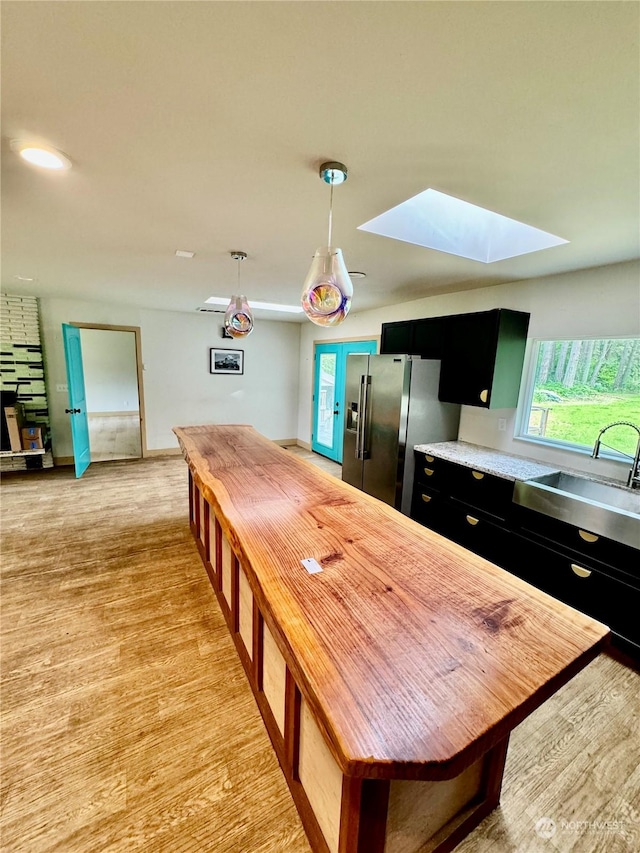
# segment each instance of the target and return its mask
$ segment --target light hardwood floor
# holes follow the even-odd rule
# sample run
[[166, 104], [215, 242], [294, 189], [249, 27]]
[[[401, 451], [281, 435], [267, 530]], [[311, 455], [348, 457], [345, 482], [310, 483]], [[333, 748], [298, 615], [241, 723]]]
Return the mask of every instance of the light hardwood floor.
[[140, 458], [142, 454], [141, 447], [140, 417], [138, 412], [127, 415], [105, 416], [88, 414], [88, 421], [91, 455], [92, 462], [114, 461], [116, 460]]
[[[310, 853], [307, 842], [191, 536], [187, 518], [187, 469], [181, 457], [167, 457], [92, 466], [78, 482], [69, 468], [7, 475], [2, 484], [2, 740], [2, 853], [302, 853]], [[640, 850], [640, 676], [631, 668], [603, 654], [513, 732], [500, 807], [457, 848], [460, 853], [624, 853]], [[555, 821], [555, 833], [548, 839], [535, 832], [540, 817]]]
[[319, 454], [307, 450], [299, 446], [293, 445], [286, 445], [285, 449], [299, 457], [304, 459], [312, 463], [336, 477], [341, 479], [341, 473], [342, 469], [341, 465]]

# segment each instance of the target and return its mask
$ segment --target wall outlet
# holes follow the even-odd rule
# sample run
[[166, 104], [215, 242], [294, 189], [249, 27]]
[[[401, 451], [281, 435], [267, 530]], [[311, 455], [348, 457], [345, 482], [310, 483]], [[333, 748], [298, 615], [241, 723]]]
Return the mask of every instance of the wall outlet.
[[506, 431], [506, 426], [507, 422], [506, 418], [498, 418], [498, 431]]
[[66, 384], [56, 384], [56, 392], [63, 393], [68, 393], [68, 385]]

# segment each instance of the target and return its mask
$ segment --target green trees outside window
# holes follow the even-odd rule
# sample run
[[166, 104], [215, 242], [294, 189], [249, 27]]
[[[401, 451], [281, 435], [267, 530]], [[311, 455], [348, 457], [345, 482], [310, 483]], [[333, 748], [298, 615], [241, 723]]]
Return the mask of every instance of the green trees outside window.
[[[640, 426], [640, 338], [539, 341], [534, 355], [535, 373], [524, 431], [524, 436], [568, 443], [583, 448], [592, 448], [600, 428], [614, 421], [629, 421]], [[612, 446], [624, 453], [633, 454], [638, 434], [632, 429], [620, 427], [610, 436]]]

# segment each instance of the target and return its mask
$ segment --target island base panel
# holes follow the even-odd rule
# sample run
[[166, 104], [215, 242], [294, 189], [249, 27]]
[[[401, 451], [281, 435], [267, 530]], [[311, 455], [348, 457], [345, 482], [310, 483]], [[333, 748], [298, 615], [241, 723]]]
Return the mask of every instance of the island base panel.
[[284, 644], [278, 645], [277, 634], [267, 624], [252, 591], [250, 573], [242, 567], [209, 503], [205, 500], [194, 478], [190, 478], [190, 522], [195, 541], [230, 631], [313, 850], [322, 853], [447, 853], [498, 804], [508, 738], [452, 779], [441, 781], [363, 779], [345, 776], [335, 760], [309, 707], [296, 685], [286, 661]]
[[270, 707], [281, 735], [284, 737], [285, 706], [286, 664], [267, 626], [262, 622], [263, 650], [262, 672], [263, 680], [262, 688], [267, 701]]

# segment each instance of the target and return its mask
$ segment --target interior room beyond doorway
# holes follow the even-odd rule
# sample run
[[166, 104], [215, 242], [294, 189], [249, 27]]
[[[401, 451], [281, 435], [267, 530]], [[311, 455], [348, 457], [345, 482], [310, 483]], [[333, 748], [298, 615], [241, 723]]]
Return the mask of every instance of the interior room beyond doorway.
[[87, 406], [87, 413], [92, 462], [141, 458], [142, 454], [140, 406], [138, 386], [138, 372], [135, 333], [131, 331], [93, 328], [81, 328], [82, 356]]

